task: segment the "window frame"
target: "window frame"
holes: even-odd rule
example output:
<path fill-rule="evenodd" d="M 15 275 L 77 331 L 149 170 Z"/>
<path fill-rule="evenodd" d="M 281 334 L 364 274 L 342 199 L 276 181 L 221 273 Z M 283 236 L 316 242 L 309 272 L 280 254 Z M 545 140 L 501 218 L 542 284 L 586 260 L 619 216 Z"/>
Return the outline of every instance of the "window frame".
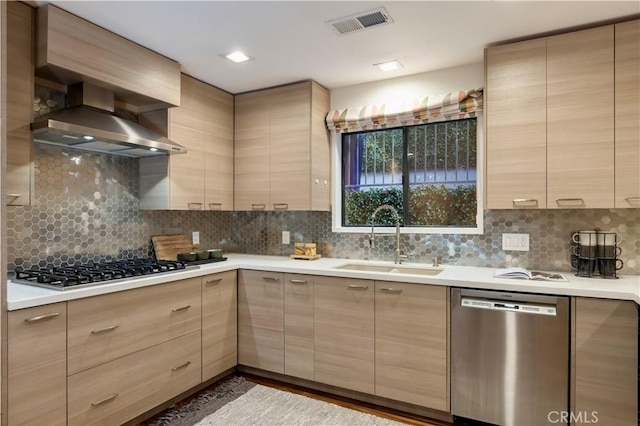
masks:
<path fill-rule="evenodd" d="M 475 227 L 406 227 L 401 225 L 400 234 L 441 234 L 482 235 L 484 231 L 484 170 L 485 166 L 484 153 L 484 114 L 479 110 L 476 117 L 476 137 L 477 151 L 476 163 L 477 167 L 476 198 L 477 206 Z M 342 201 L 343 197 L 342 190 L 343 181 L 342 170 L 342 133 L 331 135 L 331 170 L 332 232 L 336 233 L 359 234 L 371 232 L 371 226 L 346 227 L 342 225 L 343 206 Z M 390 234 L 395 233 L 395 227 L 375 226 L 375 234 Z M 393 128 L 386 128 L 380 130 L 389 130 Z"/>

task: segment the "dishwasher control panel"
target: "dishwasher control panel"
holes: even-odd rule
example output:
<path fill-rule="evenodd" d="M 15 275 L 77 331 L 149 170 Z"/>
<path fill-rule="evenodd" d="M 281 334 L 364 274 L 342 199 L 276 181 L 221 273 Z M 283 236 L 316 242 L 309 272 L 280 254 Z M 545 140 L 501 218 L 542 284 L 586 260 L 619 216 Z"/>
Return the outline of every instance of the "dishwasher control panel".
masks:
<path fill-rule="evenodd" d="M 461 306 L 465 307 L 483 309 L 502 311 L 520 312 L 534 314 L 556 316 L 556 307 L 551 305 L 535 304 L 516 302 L 507 302 L 500 300 L 493 300 L 479 299 L 467 297 L 461 297 Z"/>

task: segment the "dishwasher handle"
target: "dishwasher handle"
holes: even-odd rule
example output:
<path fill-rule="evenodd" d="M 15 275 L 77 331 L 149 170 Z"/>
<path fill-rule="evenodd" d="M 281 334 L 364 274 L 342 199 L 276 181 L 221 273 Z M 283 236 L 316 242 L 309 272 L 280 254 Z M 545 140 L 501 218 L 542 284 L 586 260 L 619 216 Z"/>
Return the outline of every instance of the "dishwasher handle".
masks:
<path fill-rule="evenodd" d="M 555 305 L 543 304 L 537 304 L 521 302 L 506 302 L 503 300 L 495 300 L 466 297 L 462 296 L 460 300 L 461 307 L 475 309 L 481 309 L 505 312 L 513 312 L 527 314 L 557 316 L 557 310 Z"/>

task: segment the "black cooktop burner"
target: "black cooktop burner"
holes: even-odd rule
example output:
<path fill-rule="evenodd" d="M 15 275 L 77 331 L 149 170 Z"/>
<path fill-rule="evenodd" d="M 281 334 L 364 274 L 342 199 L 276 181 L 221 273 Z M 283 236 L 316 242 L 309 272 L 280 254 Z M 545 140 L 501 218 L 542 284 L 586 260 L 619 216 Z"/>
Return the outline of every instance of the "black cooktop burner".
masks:
<path fill-rule="evenodd" d="M 82 287 L 115 280 L 138 277 L 148 275 L 182 270 L 186 268 L 186 263 L 179 261 L 168 261 L 149 259 L 129 259 L 117 261 L 69 265 L 47 268 L 34 267 L 30 269 L 24 269 L 18 266 L 15 270 L 15 282 L 60 290 Z"/>

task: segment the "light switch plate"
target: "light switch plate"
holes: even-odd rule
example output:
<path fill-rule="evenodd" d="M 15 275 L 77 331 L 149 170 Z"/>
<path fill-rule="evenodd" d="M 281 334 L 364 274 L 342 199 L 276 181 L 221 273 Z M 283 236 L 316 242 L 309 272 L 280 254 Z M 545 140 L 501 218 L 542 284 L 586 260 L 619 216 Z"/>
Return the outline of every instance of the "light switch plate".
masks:
<path fill-rule="evenodd" d="M 515 233 L 502 233 L 502 250 L 515 251 L 529 251 L 529 234 Z"/>
<path fill-rule="evenodd" d="M 199 232 L 197 231 L 193 231 L 192 234 L 192 244 L 197 245 L 200 243 L 199 238 Z"/>
<path fill-rule="evenodd" d="M 282 231 L 282 244 L 290 245 L 290 232 L 288 231 Z"/>

